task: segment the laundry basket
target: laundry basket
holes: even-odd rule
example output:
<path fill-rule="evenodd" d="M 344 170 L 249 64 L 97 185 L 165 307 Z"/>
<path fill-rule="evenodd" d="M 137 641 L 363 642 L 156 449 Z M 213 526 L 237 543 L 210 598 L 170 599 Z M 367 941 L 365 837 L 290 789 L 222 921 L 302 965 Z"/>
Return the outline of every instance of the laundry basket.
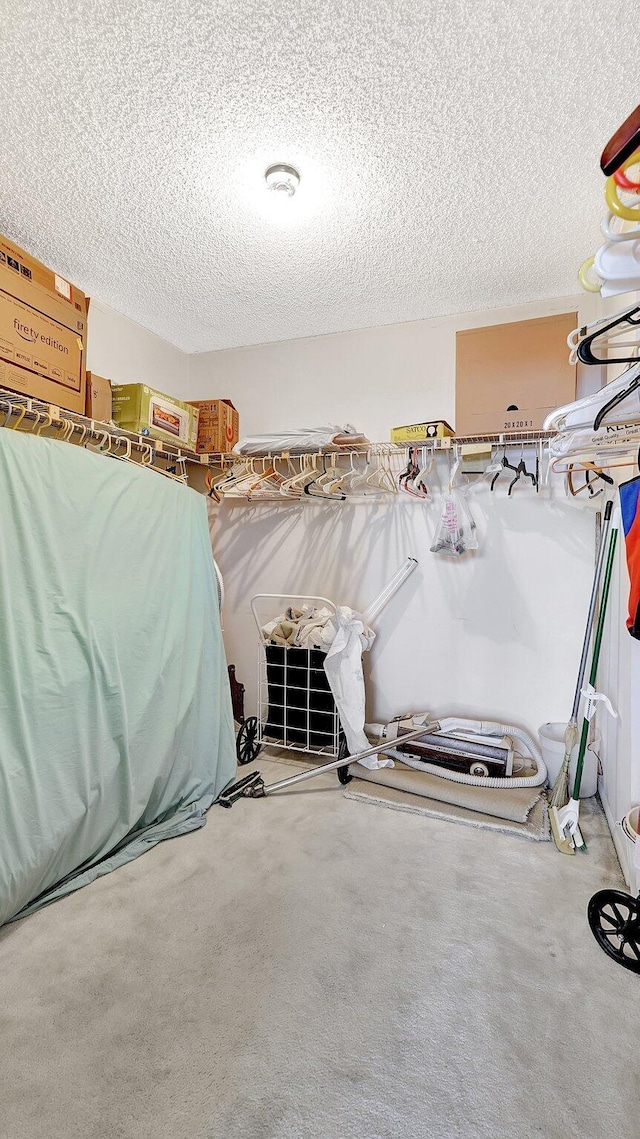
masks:
<path fill-rule="evenodd" d="M 279 615 L 283 604 L 287 607 L 292 604 L 327 607 L 333 615 L 337 606 L 327 598 L 301 595 L 258 594 L 251 599 L 251 607 L 259 638 L 258 695 L 258 714 L 242 722 L 237 739 L 237 759 L 242 765 L 256 758 L 263 743 L 271 743 L 280 747 L 325 757 L 329 760 L 338 758 L 347 751 L 338 713 L 324 667 L 326 653 L 322 649 L 266 644 L 262 630 L 265 624 Z"/>

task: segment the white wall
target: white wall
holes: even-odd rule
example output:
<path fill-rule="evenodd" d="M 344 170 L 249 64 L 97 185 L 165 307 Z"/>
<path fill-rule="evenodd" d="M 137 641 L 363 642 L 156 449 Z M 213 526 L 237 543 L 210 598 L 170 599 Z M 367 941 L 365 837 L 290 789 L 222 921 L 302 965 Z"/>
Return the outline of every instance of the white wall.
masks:
<path fill-rule="evenodd" d="M 409 552 L 420 559 L 419 569 L 377 622 L 378 639 L 367 661 L 368 716 L 380 719 L 410 708 L 507 718 L 534 730 L 545 720 L 563 720 L 570 709 L 593 566 L 594 513 L 568 500 L 559 489 L 552 495 L 490 493 L 486 486 L 471 495 L 482 544 L 478 553 L 457 563 L 440 560 L 428 551 L 438 514 L 437 500 L 426 506 L 403 500 L 387 506 L 257 505 L 227 502 L 215 512 L 214 543 L 227 585 L 225 632 L 228 652 L 247 688 L 247 708 L 254 709 L 258 643 L 248 601 L 256 592 L 321 593 L 342 602 L 364 607 Z M 244 434 L 322 422 L 353 422 L 373 439 L 386 439 L 392 424 L 454 416 L 455 332 L 459 329 L 579 309 L 581 320 L 591 319 L 604 308 L 598 299 L 583 294 L 549 302 L 313 338 L 189 356 L 98 301 L 91 304 L 88 367 L 118 382 L 141 380 L 181 398 L 230 397 L 238 405 Z M 640 703 L 633 697 L 640 683 L 640 648 L 624 630 L 628 586 L 622 539 L 599 681 L 619 708 L 619 720 L 600 719 L 604 738 L 600 792 L 628 880 L 632 881 L 626 843 L 616 822 L 640 797 Z M 593 384 L 595 368 L 586 373 Z"/>
<path fill-rule="evenodd" d="M 369 719 L 384 719 L 412 709 L 508 720 L 534 731 L 546 720 L 563 720 L 570 710 L 589 590 L 594 544 L 593 515 L 567 502 L 522 490 L 509 499 L 504 486 L 492 494 L 487 485 L 470 497 L 479 530 L 480 550 L 457 561 L 435 556 L 429 550 L 439 513 L 437 499 L 429 506 L 403 499 L 390 505 L 260 504 L 223 503 L 214 524 L 214 549 L 226 582 L 225 635 L 228 653 L 248 691 L 248 709 L 254 709 L 258 640 L 248 604 L 254 593 L 319 594 L 360 609 L 372 599 L 409 554 L 418 558 L 418 569 L 376 622 L 377 640 L 367 662 Z"/>
<path fill-rule="evenodd" d="M 223 503 L 214 525 L 214 547 L 228 586 L 225 621 L 228 652 L 248 690 L 248 709 L 254 708 L 258 645 L 248 599 L 256 592 L 323 594 L 339 602 L 364 607 L 408 554 L 418 557 L 421 566 L 377 622 L 378 639 L 368 661 L 368 716 L 379 719 L 417 708 L 506 719 L 535 731 L 543 721 L 567 718 L 570 709 L 593 568 L 594 516 L 565 497 L 561 484 L 557 495 L 518 488 L 509 499 L 504 486 L 492 494 L 486 485 L 470 494 L 479 529 L 481 550 L 457 562 L 440 558 L 428 552 L 439 515 L 437 492 L 430 506 L 403 500 L 387 505 L 260 504 Z M 392 424 L 444 417 L 453 420 L 455 331 L 459 328 L 578 309 L 585 320 L 593 314 L 593 298 L 580 296 L 538 305 L 203 355 L 193 358 L 190 382 L 193 399 L 211 394 L 233 398 L 239 409 L 243 434 L 326 421 L 352 421 L 374 439 L 387 439 Z"/>
<path fill-rule="evenodd" d="M 98 301 L 92 299 L 90 306 L 87 351 L 87 365 L 89 369 L 117 383 L 142 382 L 171 394 L 187 398 L 190 357 L 140 325 Z"/>
<path fill-rule="evenodd" d="M 307 424 L 352 422 L 373 440 L 388 440 L 390 426 L 443 418 L 454 424 L 455 394 L 455 332 L 460 329 L 579 310 L 586 320 L 596 304 L 592 295 L 584 294 L 545 302 L 337 334 L 191 356 L 188 398 L 232 397 L 239 410 L 242 435 Z"/>

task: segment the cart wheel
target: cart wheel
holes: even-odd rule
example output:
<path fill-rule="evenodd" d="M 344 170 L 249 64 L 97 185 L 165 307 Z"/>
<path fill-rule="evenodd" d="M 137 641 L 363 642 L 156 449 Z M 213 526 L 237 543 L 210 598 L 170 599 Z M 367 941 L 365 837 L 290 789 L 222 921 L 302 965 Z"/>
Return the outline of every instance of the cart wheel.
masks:
<path fill-rule="evenodd" d="M 640 973 L 640 901 L 621 891 L 613 889 L 606 889 L 595 893 L 589 901 L 587 915 L 591 930 L 601 948 L 616 962 L 629 970 Z"/>
<path fill-rule="evenodd" d="M 239 766 L 247 764 L 256 758 L 261 748 L 261 743 L 257 740 L 258 730 L 258 721 L 256 716 L 247 718 L 243 721 L 238 732 L 236 740 L 236 753 Z"/>
<path fill-rule="evenodd" d="M 346 766 L 337 768 L 337 774 L 339 781 L 342 785 L 346 785 L 351 781 L 353 777 L 350 772 L 347 764 Z M 340 740 L 337 759 L 347 758 L 349 756 L 349 752 L 346 739 L 342 734 Z"/>

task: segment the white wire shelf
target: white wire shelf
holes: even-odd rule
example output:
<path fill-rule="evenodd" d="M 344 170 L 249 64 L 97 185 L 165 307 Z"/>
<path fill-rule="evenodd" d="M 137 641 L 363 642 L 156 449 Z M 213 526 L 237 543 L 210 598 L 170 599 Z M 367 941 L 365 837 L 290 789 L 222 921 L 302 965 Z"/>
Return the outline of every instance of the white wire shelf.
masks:
<path fill-rule="evenodd" d="M 0 387 L 0 427 L 41 432 L 66 442 L 78 445 L 94 444 L 93 450 L 118 457 L 129 457 L 163 474 L 172 473 L 183 482 L 187 482 L 187 467 L 221 467 L 251 459 L 303 459 L 319 452 L 298 453 L 282 451 L 240 456 L 220 453 L 195 453 L 178 445 L 122 429 L 113 423 L 105 423 L 65 409 L 54 404 Z M 505 445 L 510 447 L 546 443 L 554 434 L 550 432 L 529 431 L 512 433 L 506 432 L 436 438 L 399 443 L 373 442 L 352 448 L 325 448 L 321 453 L 326 456 L 355 454 L 364 455 L 403 455 L 413 448 L 449 451 L 472 444 Z"/>
<path fill-rule="evenodd" d="M 95 452 L 120 458 L 126 458 L 186 484 L 188 480 L 187 467 L 211 467 L 222 460 L 220 456 L 198 454 L 172 443 L 122 429 L 113 423 L 105 423 L 68 410 L 48 402 L 0 387 L 0 427 L 46 435 L 64 442 L 82 446 L 90 445 Z"/>
<path fill-rule="evenodd" d="M 272 450 L 239 455 L 231 454 L 203 454 L 198 457 L 204 462 L 209 461 L 211 465 L 221 462 L 240 462 L 244 460 L 259 459 L 285 460 L 290 459 L 302 460 L 319 455 L 329 457 L 339 455 L 376 455 L 389 454 L 406 455 L 408 451 L 415 448 L 448 451 L 468 445 L 485 444 L 495 446 L 505 445 L 509 447 L 528 446 L 547 443 L 556 433 L 539 430 L 524 432 L 506 432 L 424 439 L 401 442 L 371 442 L 352 447 L 324 447 L 318 451 Z"/>

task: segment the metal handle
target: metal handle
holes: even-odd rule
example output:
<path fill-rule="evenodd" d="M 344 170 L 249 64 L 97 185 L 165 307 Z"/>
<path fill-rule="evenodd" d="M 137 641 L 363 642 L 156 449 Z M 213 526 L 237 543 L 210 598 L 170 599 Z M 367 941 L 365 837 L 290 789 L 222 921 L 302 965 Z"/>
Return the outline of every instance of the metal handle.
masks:
<path fill-rule="evenodd" d="M 248 792 L 249 797 L 263 797 L 323 773 L 332 771 L 389 749 L 393 742 L 386 739 L 356 755 L 343 757 L 328 763 L 300 773 L 259 789 L 250 788 Z M 440 730 L 440 724 L 437 720 L 401 737 L 403 744 Z"/>

